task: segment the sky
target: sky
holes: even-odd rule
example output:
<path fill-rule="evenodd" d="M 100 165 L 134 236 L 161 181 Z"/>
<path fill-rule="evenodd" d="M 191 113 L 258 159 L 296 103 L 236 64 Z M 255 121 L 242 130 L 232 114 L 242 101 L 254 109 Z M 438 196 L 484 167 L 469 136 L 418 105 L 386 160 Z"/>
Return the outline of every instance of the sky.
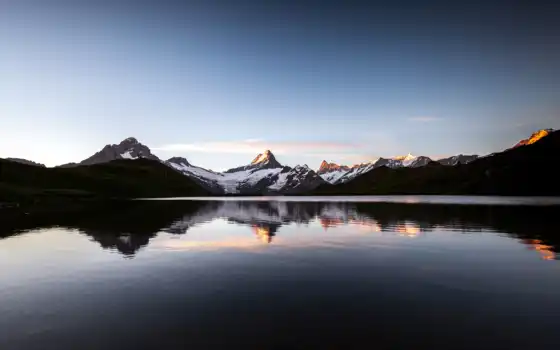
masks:
<path fill-rule="evenodd" d="M 436 158 L 458 154 L 486 154 L 505 149 L 540 128 L 560 128 L 560 6 L 551 1 L 414 1 L 210 0 L 202 1 L 88 0 L 0 0 L 0 157 L 20 157 L 51 165 L 84 160 L 107 144 L 113 144 L 133 135 L 162 159 L 180 155 L 197 165 L 219 171 L 248 163 L 260 152 L 270 149 L 282 164 L 318 167 L 322 159 L 347 164 L 410 153 Z"/>

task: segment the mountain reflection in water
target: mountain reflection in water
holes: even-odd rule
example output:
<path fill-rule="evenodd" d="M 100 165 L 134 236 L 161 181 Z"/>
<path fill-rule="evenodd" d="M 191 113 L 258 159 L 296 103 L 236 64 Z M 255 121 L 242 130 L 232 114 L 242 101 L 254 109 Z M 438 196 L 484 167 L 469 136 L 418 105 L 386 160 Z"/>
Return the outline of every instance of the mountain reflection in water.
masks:
<path fill-rule="evenodd" d="M 454 198 L 454 204 L 423 203 L 421 199 L 402 203 L 320 201 L 297 197 L 280 200 L 170 200 L 99 203 L 88 208 L 68 207 L 28 213 L 0 211 L 0 330 L 0 349 L 42 350 L 47 349 L 348 349 L 559 349 L 558 318 L 560 311 L 560 266 L 557 262 L 560 243 L 556 218 L 559 206 L 514 206 L 509 198 L 494 198 L 486 204 L 458 205 L 462 198 Z"/>
<path fill-rule="evenodd" d="M 185 235 L 193 227 L 220 219 L 246 227 L 248 235 L 244 241 L 233 242 L 189 242 L 188 237 L 180 242 L 170 243 L 169 248 L 237 246 L 246 246 L 259 243 L 275 245 L 275 239 L 282 226 L 292 224 L 301 225 L 318 224 L 325 231 L 345 226 L 351 226 L 359 231 L 384 233 L 419 239 L 435 230 L 444 230 L 460 232 L 467 234 L 475 232 L 493 232 L 507 235 L 539 253 L 543 260 L 557 260 L 560 243 L 555 224 L 555 214 L 559 211 L 557 206 L 546 207 L 522 206 L 420 204 L 331 202 L 233 201 L 133 201 L 106 204 L 70 212 L 61 211 L 3 218 L 0 228 L 0 237 L 7 237 L 44 228 L 60 227 L 75 230 L 89 236 L 103 248 L 117 251 L 126 257 L 132 258 L 155 237 L 159 234 Z"/>

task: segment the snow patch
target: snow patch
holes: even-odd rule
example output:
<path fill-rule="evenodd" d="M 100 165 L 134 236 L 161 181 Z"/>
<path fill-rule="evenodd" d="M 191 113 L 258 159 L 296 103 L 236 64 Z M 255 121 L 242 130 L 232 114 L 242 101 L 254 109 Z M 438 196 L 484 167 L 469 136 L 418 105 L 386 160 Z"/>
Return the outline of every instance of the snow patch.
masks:
<path fill-rule="evenodd" d="M 127 159 L 136 159 L 139 157 L 134 157 L 131 155 L 131 151 L 130 150 L 125 152 L 120 155 L 122 157 L 120 158 Z"/>
<path fill-rule="evenodd" d="M 234 194 L 239 192 L 238 187 L 241 185 L 254 185 L 263 179 L 277 174 L 281 172 L 284 168 L 264 169 L 256 170 L 252 169 L 239 171 L 231 173 L 219 173 L 183 163 L 179 164 L 170 162 L 168 164 L 175 169 L 188 176 L 195 177 L 200 180 L 214 183 L 222 187 L 227 194 Z"/>
<path fill-rule="evenodd" d="M 256 184 L 261 180 L 267 177 L 278 174 L 279 173 L 284 169 L 280 168 L 275 168 L 273 169 L 264 169 L 255 171 L 249 174 L 248 176 L 244 176 L 245 180 L 241 183 L 246 184 L 255 185 Z M 243 173 L 245 172 L 241 172 L 239 173 Z M 232 174 L 236 174 L 238 173 L 234 173 Z"/>
<path fill-rule="evenodd" d="M 341 177 L 348 173 L 349 172 L 344 170 L 340 169 L 330 172 L 321 174 L 320 177 L 324 180 L 332 184 L 333 184 L 338 181 Z"/>
<path fill-rule="evenodd" d="M 268 188 L 274 190 L 279 190 L 283 188 L 286 184 L 288 180 L 288 175 L 289 177 L 290 172 L 286 172 L 284 173 L 280 173 L 278 176 L 278 178 L 275 183 L 269 186 Z"/>
<path fill-rule="evenodd" d="M 409 153 L 409 154 L 403 157 L 395 157 L 394 160 L 401 161 L 403 166 L 408 167 L 412 165 L 417 158 L 417 157 Z"/>

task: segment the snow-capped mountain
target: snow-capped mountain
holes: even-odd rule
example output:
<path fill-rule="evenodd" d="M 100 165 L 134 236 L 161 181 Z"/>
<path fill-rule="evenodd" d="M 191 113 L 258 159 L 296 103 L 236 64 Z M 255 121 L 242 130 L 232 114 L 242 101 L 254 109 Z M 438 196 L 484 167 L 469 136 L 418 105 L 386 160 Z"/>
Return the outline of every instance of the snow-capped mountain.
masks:
<path fill-rule="evenodd" d="M 222 173 L 198 167 L 190 164 L 183 158 L 171 158 L 166 162 L 172 167 L 201 184 L 205 187 L 212 190 L 216 193 L 223 194 L 242 194 L 257 193 L 260 191 L 265 191 L 270 186 L 274 184 L 273 179 L 279 175 L 285 168 L 277 162 L 272 152 L 268 151 L 259 155 L 248 165 L 227 170 Z"/>
<path fill-rule="evenodd" d="M 370 171 L 371 170 L 375 168 L 378 161 L 378 160 L 370 162 L 364 163 L 363 163 L 352 166 L 351 169 L 338 178 L 335 182 L 331 182 L 332 184 L 337 183 L 337 184 L 346 182 L 351 180 L 358 176 Z"/>
<path fill-rule="evenodd" d="M 428 165 L 432 160 L 431 158 L 424 156 L 418 156 L 420 157 L 416 157 L 416 159 L 412 161 L 408 167 L 416 168 L 418 167 L 422 167 Z"/>
<path fill-rule="evenodd" d="M 344 165 L 339 165 L 335 163 L 329 163 L 325 160 L 323 160 L 317 172 L 324 180 L 330 183 L 335 183 L 341 177 L 349 171 L 351 167 Z"/>
<path fill-rule="evenodd" d="M 316 172 L 306 165 L 291 167 L 280 164 L 270 150 L 257 155 L 249 164 L 227 170 L 223 172 L 217 172 L 190 164 L 184 157 L 173 157 L 164 162 L 150 152 L 149 148 L 131 136 L 118 144 L 108 145 L 92 156 L 78 163 L 73 163 L 62 165 L 64 167 L 102 163 L 115 160 L 145 158 L 159 161 L 194 180 L 201 186 L 216 194 L 234 194 L 251 195 L 274 194 L 293 194 L 307 191 L 326 183 L 339 184 L 347 182 L 376 168 L 385 166 L 391 168 L 409 167 L 413 168 L 426 166 L 433 163 L 429 157 L 408 155 L 389 158 L 380 158 L 367 162 L 350 166 L 331 163 L 324 160 Z M 452 166 L 459 164 L 466 164 L 482 157 L 475 155 L 459 155 L 438 160 L 441 165 Z M 534 143 L 548 135 L 552 130 L 544 129 L 534 133 L 528 138 L 517 143 L 513 148 Z"/>
<path fill-rule="evenodd" d="M 101 150 L 90 157 L 78 163 L 70 163 L 59 166 L 62 167 L 68 167 L 82 165 L 90 165 L 109 162 L 114 160 L 123 159 L 131 159 L 145 158 L 159 161 L 158 157 L 152 154 L 150 149 L 146 146 L 142 144 L 134 137 L 130 137 L 117 144 L 107 145 Z"/>
<path fill-rule="evenodd" d="M 398 156 L 393 158 L 394 160 L 399 161 L 401 162 L 401 166 L 407 166 L 411 164 L 417 158 L 410 153 L 405 156 Z"/>
<path fill-rule="evenodd" d="M 298 165 L 285 172 L 286 168 L 274 179 L 274 183 L 267 188 L 271 192 L 277 192 L 286 194 L 290 194 L 302 192 L 313 189 L 326 182 L 317 173 L 306 165 L 302 166 Z"/>
<path fill-rule="evenodd" d="M 312 189 L 324 183 L 317 173 L 305 165 L 292 168 L 279 163 L 271 151 L 268 150 L 258 156 L 248 165 L 234 168 L 221 173 L 194 166 L 188 163 L 186 159 L 176 157 L 168 160 L 167 164 L 196 181 L 204 187 L 218 194 L 280 194 L 301 192 Z"/>
<path fill-rule="evenodd" d="M 192 165 L 183 157 L 172 157 L 164 163 L 187 176 L 203 187 L 216 194 L 225 194 L 223 174 Z"/>
<path fill-rule="evenodd" d="M 418 156 L 408 160 L 404 162 L 403 163 L 404 166 L 412 168 L 422 167 L 428 165 L 432 160 L 431 158 L 424 156 Z"/>
<path fill-rule="evenodd" d="M 328 163 L 324 160 L 318 172 L 324 180 L 332 184 L 338 184 L 350 181 L 356 177 L 361 175 L 381 166 L 385 166 L 390 168 L 409 167 L 419 167 L 427 165 L 432 160 L 428 157 L 422 156 L 417 157 L 410 154 L 404 156 L 399 156 L 392 158 L 379 158 L 373 161 L 354 165 L 350 167 L 343 165 L 338 165 L 334 163 Z"/>
<path fill-rule="evenodd" d="M 62 165 L 64 167 L 102 163 L 123 159 L 129 159 L 146 158 L 159 161 L 167 165 L 192 179 L 200 185 L 215 194 L 272 194 L 295 193 L 312 189 L 325 182 L 308 166 L 287 167 L 280 164 L 269 149 L 256 156 L 250 164 L 228 170 L 224 172 L 217 172 L 190 164 L 184 157 L 173 157 L 164 162 L 152 153 L 150 149 L 131 136 L 118 144 L 107 145 L 100 151 L 79 163 L 73 163 Z"/>
<path fill-rule="evenodd" d="M 465 155 L 459 154 L 461 155 L 458 155 L 446 158 L 440 159 L 438 161 L 440 164 L 448 166 L 454 166 L 460 164 L 467 164 L 479 158 L 479 156 L 477 155 Z"/>
<path fill-rule="evenodd" d="M 325 183 L 337 184 L 349 181 L 378 167 L 385 166 L 392 168 L 426 166 L 431 160 L 427 157 L 417 157 L 409 155 L 391 158 L 381 158 L 368 162 L 349 166 L 323 161 L 316 172 L 306 165 L 291 167 L 280 164 L 270 150 L 257 155 L 248 165 L 237 167 L 221 172 L 214 171 L 193 165 L 186 159 L 182 157 L 173 157 L 163 161 L 153 154 L 149 148 L 133 137 L 129 137 L 118 144 L 106 145 L 103 149 L 79 163 L 73 163 L 62 165 L 62 167 L 97 164 L 122 159 L 129 159 L 146 158 L 159 161 L 167 165 L 198 183 L 199 185 L 217 195 L 230 194 L 255 195 L 270 194 L 295 194 L 311 190 Z"/>
<path fill-rule="evenodd" d="M 413 168 L 425 166 L 432 161 L 429 157 L 423 156 L 414 156 L 410 153 L 405 156 L 398 156 L 393 158 L 396 162 L 391 163 L 389 167 L 409 167 Z M 397 162 L 401 162 L 400 164 Z"/>
<path fill-rule="evenodd" d="M 225 171 L 224 173 L 236 173 L 242 171 L 246 171 L 268 169 L 278 169 L 284 167 L 277 161 L 275 157 L 270 150 L 267 150 L 263 153 L 257 155 L 249 165 L 233 168 Z"/>

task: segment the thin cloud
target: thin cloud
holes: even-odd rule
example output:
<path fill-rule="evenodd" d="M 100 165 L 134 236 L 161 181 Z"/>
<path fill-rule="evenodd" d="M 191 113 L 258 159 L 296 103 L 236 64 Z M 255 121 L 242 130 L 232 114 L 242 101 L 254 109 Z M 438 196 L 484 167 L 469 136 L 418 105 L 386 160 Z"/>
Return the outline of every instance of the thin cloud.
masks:
<path fill-rule="evenodd" d="M 333 162 L 340 165 L 345 165 L 350 166 L 352 165 L 376 161 L 379 157 L 362 154 L 352 153 L 307 153 L 309 154 L 304 154 L 305 156 L 314 157 L 325 160 L 328 162 Z"/>
<path fill-rule="evenodd" d="M 254 139 L 248 139 L 244 140 L 244 142 L 248 143 L 252 143 L 265 142 L 263 141 L 265 140 L 256 138 Z"/>
<path fill-rule="evenodd" d="M 426 123 L 439 121 L 442 119 L 437 117 L 423 116 L 425 117 L 413 117 L 408 119 L 408 121 L 415 122 Z"/>
<path fill-rule="evenodd" d="M 341 152 L 355 150 L 361 146 L 357 144 L 340 142 L 301 142 L 297 141 L 275 142 L 269 142 L 258 139 L 247 139 L 249 140 L 235 141 L 207 142 L 180 144 L 167 144 L 153 149 L 166 152 L 190 152 L 213 153 L 226 153 L 249 154 L 259 153 L 269 148 L 273 152 L 279 154 L 296 154 L 320 152 Z"/>

